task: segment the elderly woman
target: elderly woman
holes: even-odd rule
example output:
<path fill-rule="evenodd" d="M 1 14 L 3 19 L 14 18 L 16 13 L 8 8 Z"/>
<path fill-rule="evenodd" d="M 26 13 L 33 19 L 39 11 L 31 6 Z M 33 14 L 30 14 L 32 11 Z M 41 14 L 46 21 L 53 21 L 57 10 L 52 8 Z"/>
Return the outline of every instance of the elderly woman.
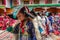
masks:
<path fill-rule="evenodd" d="M 15 33 L 18 34 L 18 32 L 16 32 L 20 30 L 20 40 L 36 40 L 36 37 L 35 37 L 35 30 L 34 30 L 34 26 L 31 20 L 28 18 L 32 16 L 29 13 L 28 14 L 26 9 L 27 9 L 26 7 L 22 7 L 19 11 L 17 15 L 18 20 L 20 20 L 20 23 L 17 30 L 15 29 Z M 20 29 L 19 28 L 20 28 Z M 19 30 L 18 29 L 19 29 Z M 16 39 L 17 40 L 17 39 Z"/>

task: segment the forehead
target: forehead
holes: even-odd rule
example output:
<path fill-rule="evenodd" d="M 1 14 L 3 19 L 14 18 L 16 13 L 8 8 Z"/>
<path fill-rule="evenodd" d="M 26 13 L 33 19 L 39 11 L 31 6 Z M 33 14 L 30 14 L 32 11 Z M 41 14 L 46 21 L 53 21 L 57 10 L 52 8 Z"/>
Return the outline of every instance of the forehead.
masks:
<path fill-rule="evenodd" d="M 22 16 L 20 15 L 24 16 L 24 14 L 20 12 L 16 15 L 19 16 L 17 15 Z"/>
<path fill-rule="evenodd" d="M 19 12 L 18 15 L 22 14 L 24 13 Z"/>

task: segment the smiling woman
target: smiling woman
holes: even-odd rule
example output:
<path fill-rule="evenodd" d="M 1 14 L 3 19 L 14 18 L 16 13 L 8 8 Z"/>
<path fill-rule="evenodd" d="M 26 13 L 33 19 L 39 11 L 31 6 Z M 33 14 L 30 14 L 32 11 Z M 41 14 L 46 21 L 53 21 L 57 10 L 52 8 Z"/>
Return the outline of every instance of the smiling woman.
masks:
<path fill-rule="evenodd" d="M 28 9 L 25 5 L 24 7 L 22 7 L 19 11 L 17 15 L 17 17 L 20 21 L 20 22 L 19 26 L 16 26 L 14 30 L 15 35 L 16 34 L 15 38 L 16 36 L 16 40 L 17 40 L 18 35 L 19 31 L 18 33 L 20 27 L 20 33 L 19 37 L 20 35 L 20 40 L 36 40 L 34 28 L 34 26 L 32 22 L 29 18 L 30 17 L 31 19 L 31 17 L 30 13 L 26 12 L 28 11 Z"/>

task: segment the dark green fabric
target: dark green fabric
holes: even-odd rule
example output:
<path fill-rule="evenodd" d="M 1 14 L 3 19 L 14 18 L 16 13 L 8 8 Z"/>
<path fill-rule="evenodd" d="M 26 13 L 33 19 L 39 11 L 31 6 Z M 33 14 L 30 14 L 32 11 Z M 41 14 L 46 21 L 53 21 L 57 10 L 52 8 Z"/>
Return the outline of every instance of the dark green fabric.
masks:
<path fill-rule="evenodd" d="M 13 26 L 12 28 L 11 26 L 7 28 L 8 33 L 9 32 L 12 32 L 13 30 Z"/>

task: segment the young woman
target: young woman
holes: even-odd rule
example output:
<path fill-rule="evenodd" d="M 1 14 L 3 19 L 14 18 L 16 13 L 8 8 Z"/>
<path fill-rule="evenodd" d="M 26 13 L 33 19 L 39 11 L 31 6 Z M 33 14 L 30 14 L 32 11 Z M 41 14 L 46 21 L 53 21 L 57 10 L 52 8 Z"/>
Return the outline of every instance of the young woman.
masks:
<path fill-rule="evenodd" d="M 35 37 L 35 30 L 34 30 L 34 26 L 31 20 L 28 18 L 31 17 L 31 15 L 29 15 L 29 13 L 27 13 L 26 7 L 23 7 L 19 10 L 19 12 L 18 12 L 17 17 L 20 20 L 20 23 L 18 27 L 20 27 L 15 31 L 15 33 L 18 33 L 18 32 L 16 32 L 16 31 L 18 31 L 18 29 L 20 30 L 20 40 L 36 40 L 36 37 Z M 20 29 L 19 28 L 20 28 Z"/>
<path fill-rule="evenodd" d="M 41 40 L 42 36 L 41 38 L 41 32 L 43 31 L 41 27 L 40 18 L 37 14 L 38 13 L 33 12 L 35 11 L 33 9 L 30 13 L 35 16 L 32 21 L 34 25 L 36 38 L 37 40 Z"/>

